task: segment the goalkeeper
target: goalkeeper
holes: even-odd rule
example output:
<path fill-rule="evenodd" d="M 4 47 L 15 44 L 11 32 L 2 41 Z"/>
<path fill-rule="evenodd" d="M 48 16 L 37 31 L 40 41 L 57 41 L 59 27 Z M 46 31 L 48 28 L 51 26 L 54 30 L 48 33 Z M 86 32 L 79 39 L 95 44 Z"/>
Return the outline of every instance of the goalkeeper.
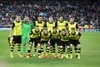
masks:
<path fill-rule="evenodd" d="M 26 45 L 29 41 L 29 33 L 30 33 L 32 28 L 34 28 L 34 25 L 31 20 L 30 21 L 28 16 L 25 16 L 24 20 L 22 22 L 22 52 L 24 55 L 22 56 L 26 56 L 27 52 L 26 47 Z"/>

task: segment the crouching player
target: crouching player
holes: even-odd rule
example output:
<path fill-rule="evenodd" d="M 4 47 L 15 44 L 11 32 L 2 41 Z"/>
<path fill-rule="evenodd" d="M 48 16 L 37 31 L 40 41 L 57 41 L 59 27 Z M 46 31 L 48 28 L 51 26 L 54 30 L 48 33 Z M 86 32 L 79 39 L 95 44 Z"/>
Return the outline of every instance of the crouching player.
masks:
<path fill-rule="evenodd" d="M 80 32 L 76 32 L 74 27 L 73 29 L 72 27 L 70 34 L 70 49 L 71 47 L 70 51 L 71 59 L 72 57 L 72 48 L 73 44 L 75 48 L 74 47 L 76 57 L 79 59 L 80 59 L 80 55 L 81 49 L 80 41 L 79 40 L 81 36 L 81 33 Z"/>
<path fill-rule="evenodd" d="M 38 26 L 37 25 L 35 29 L 32 29 L 32 30 L 30 34 L 30 38 L 28 50 L 28 54 L 27 58 L 28 58 L 32 55 L 30 54 L 31 52 L 33 43 L 34 41 L 34 54 L 35 52 L 34 57 L 36 55 L 37 47 L 37 46 L 40 42 L 40 32 L 42 31 L 40 31 Z"/>
<path fill-rule="evenodd" d="M 66 58 L 69 59 L 69 52 L 71 51 L 69 50 L 69 34 L 68 31 L 66 31 L 65 29 L 62 29 L 61 33 L 60 33 L 60 36 L 61 38 L 60 38 L 61 41 L 60 41 L 60 46 L 58 46 L 58 50 L 60 50 L 61 58 L 63 58 L 64 56 L 63 54 L 65 53 L 63 51 L 64 51 L 63 48 L 65 48 L 65 46 L 67 51 L 66 52 L 68 52 L 66 53 Z M 59 52 L 59 51 L 58 51 Z M 59 58 L 59 57 L 58 58 Z"/>
<path fill-rule="evenodd" d="M 48 53 L 49 55 L 49 49 L 50 49 L 49 45 L 50 37 L 51 34 L 50 33 L 47 29 L 48 28 L 44 28 L 43 31 L 42 30 L 40 37 L 41 35 L 41 40 L 40 49 L 38 50 L 39 54 L 39 58 L 44 58 L 44 52 L 43 54 L 44 50 L 43 47 L 44 49 L 44 44 L 46 44 L 46 58 L 50 58 L 49 57 Z"/>
<path fill-rule="evenodd" d="M 53 31 L 51 31 L 51 35 L 50 46 L 50 50 L 52 55 L 51 58 L 54 58 L 55 54 L 55 44 L 57 43 L 58 46 L 60 42 L 60 36 L 59 32 L 55 26 L 53 27 Z"/>

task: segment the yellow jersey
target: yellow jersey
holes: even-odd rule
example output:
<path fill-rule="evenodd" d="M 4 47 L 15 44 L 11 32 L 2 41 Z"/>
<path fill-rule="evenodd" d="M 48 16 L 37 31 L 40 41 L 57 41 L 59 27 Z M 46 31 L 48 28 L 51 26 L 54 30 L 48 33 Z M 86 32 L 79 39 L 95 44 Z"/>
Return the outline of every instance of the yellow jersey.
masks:
<path fill-rule="evenodd" d="M 40 37 L 40 33 L 41 31 L 36 32 L 35 29 L 32 29 L 32 31 L 30 35 L 30 38 L 39 38 Z"/>
<path fill-rule="evenodd" d="M 66 21 L 60 22 L 59 20 L 57 23 L 58 30 L 62 31 L 60 30 L 65 29 L 66 29 Z"/>
<path fill-rule="evenodd" d="M 68 29 L 70 32 L 72 28 L 75 28 L 75 32 L 76 30 L 76 23 L 75 21 L 72 25 L 69 21 L 68 24 Z"/>
<path fill-rule="evenodd" d="M 44 25 L 44 24 L 43 20 L 40 24 L 37 20 L 35 24 L 37 26 L 39 26 L 39 29 L 42 30 Z"/>
<path fill-rule="evenodd" d="M 70 32 L 70 39 L 73 40 L 78 40 L 78 39 L 81 35 L 81 33 L 77 32 L 74 33 L 76 34 L 72 34 L 72 32 Z"/>
<path fill-rule="evenodd" d="M 46 36 L 42 31 L 41 34 L 41 40 L 46 41 L 48 41 L 50 38 L 51 34 L 49 32 Z"/>
<path fill-rule="evenodd" d="M 14 21 L 14 26 L 13 31 L 13 35 L 16 36 L 22 35 L 22 21 L 18 22 Z"/>
<path fill-rule="evenodd" d="M 47 23 L 47 27 L 48 31 L 52 31 L 52 29 L 55 25 L 55 22 L 51 23 L 47 22 L 46 25 Z"/>

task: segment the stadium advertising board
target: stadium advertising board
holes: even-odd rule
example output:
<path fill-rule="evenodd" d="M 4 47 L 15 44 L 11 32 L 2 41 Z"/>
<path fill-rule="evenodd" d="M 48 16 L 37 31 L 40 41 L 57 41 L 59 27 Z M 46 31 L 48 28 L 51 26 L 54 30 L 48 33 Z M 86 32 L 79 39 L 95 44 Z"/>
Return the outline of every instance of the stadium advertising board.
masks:
<path fill-rule="evenodd" d="M 82 32 L 100 32 L 100 28 L 92 29 L 80 28 L 79 30 Z"/>
<path fill-rule="evenodd" d="M 10 30 L 10 28 L 0 28 L 0 31 L 5 30 Z"/>
<path fill-rule="evenodd" d="M 80 28 L 80 30 L 79 28 L 80 32 L 100 32 L 100 28 L 92 29 Z M 2 30 L 10 30 L 10 28 L 0 28 L 0 32 Z"/>

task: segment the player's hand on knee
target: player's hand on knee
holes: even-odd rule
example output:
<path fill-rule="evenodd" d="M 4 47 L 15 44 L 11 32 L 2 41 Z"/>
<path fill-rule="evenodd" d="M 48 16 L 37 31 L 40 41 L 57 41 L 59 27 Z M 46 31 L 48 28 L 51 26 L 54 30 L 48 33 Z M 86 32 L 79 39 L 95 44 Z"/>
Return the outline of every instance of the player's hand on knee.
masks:
<path fill-rule="evenodd" d="M 79 44 L 75 47 L 80 48 L 82 46 Z"/>
<path fill-rule="evenodd" d="M 73 46 L 73 44 L 70 44 L 70 48 L 74 47 Z"/>
<path fill-rule="evenodd" d="M 63 48 L 63 46 L 60 46 L 60 48 Z"/>
<path fill-rule="evenodd" d="M 70 48 L 70 46 L 65 46 L 68 48 Z"/>
<path fill-rule="evenodd" d="M 40 43 L 38 43 L 38 47 L 40 47 Z"/>

